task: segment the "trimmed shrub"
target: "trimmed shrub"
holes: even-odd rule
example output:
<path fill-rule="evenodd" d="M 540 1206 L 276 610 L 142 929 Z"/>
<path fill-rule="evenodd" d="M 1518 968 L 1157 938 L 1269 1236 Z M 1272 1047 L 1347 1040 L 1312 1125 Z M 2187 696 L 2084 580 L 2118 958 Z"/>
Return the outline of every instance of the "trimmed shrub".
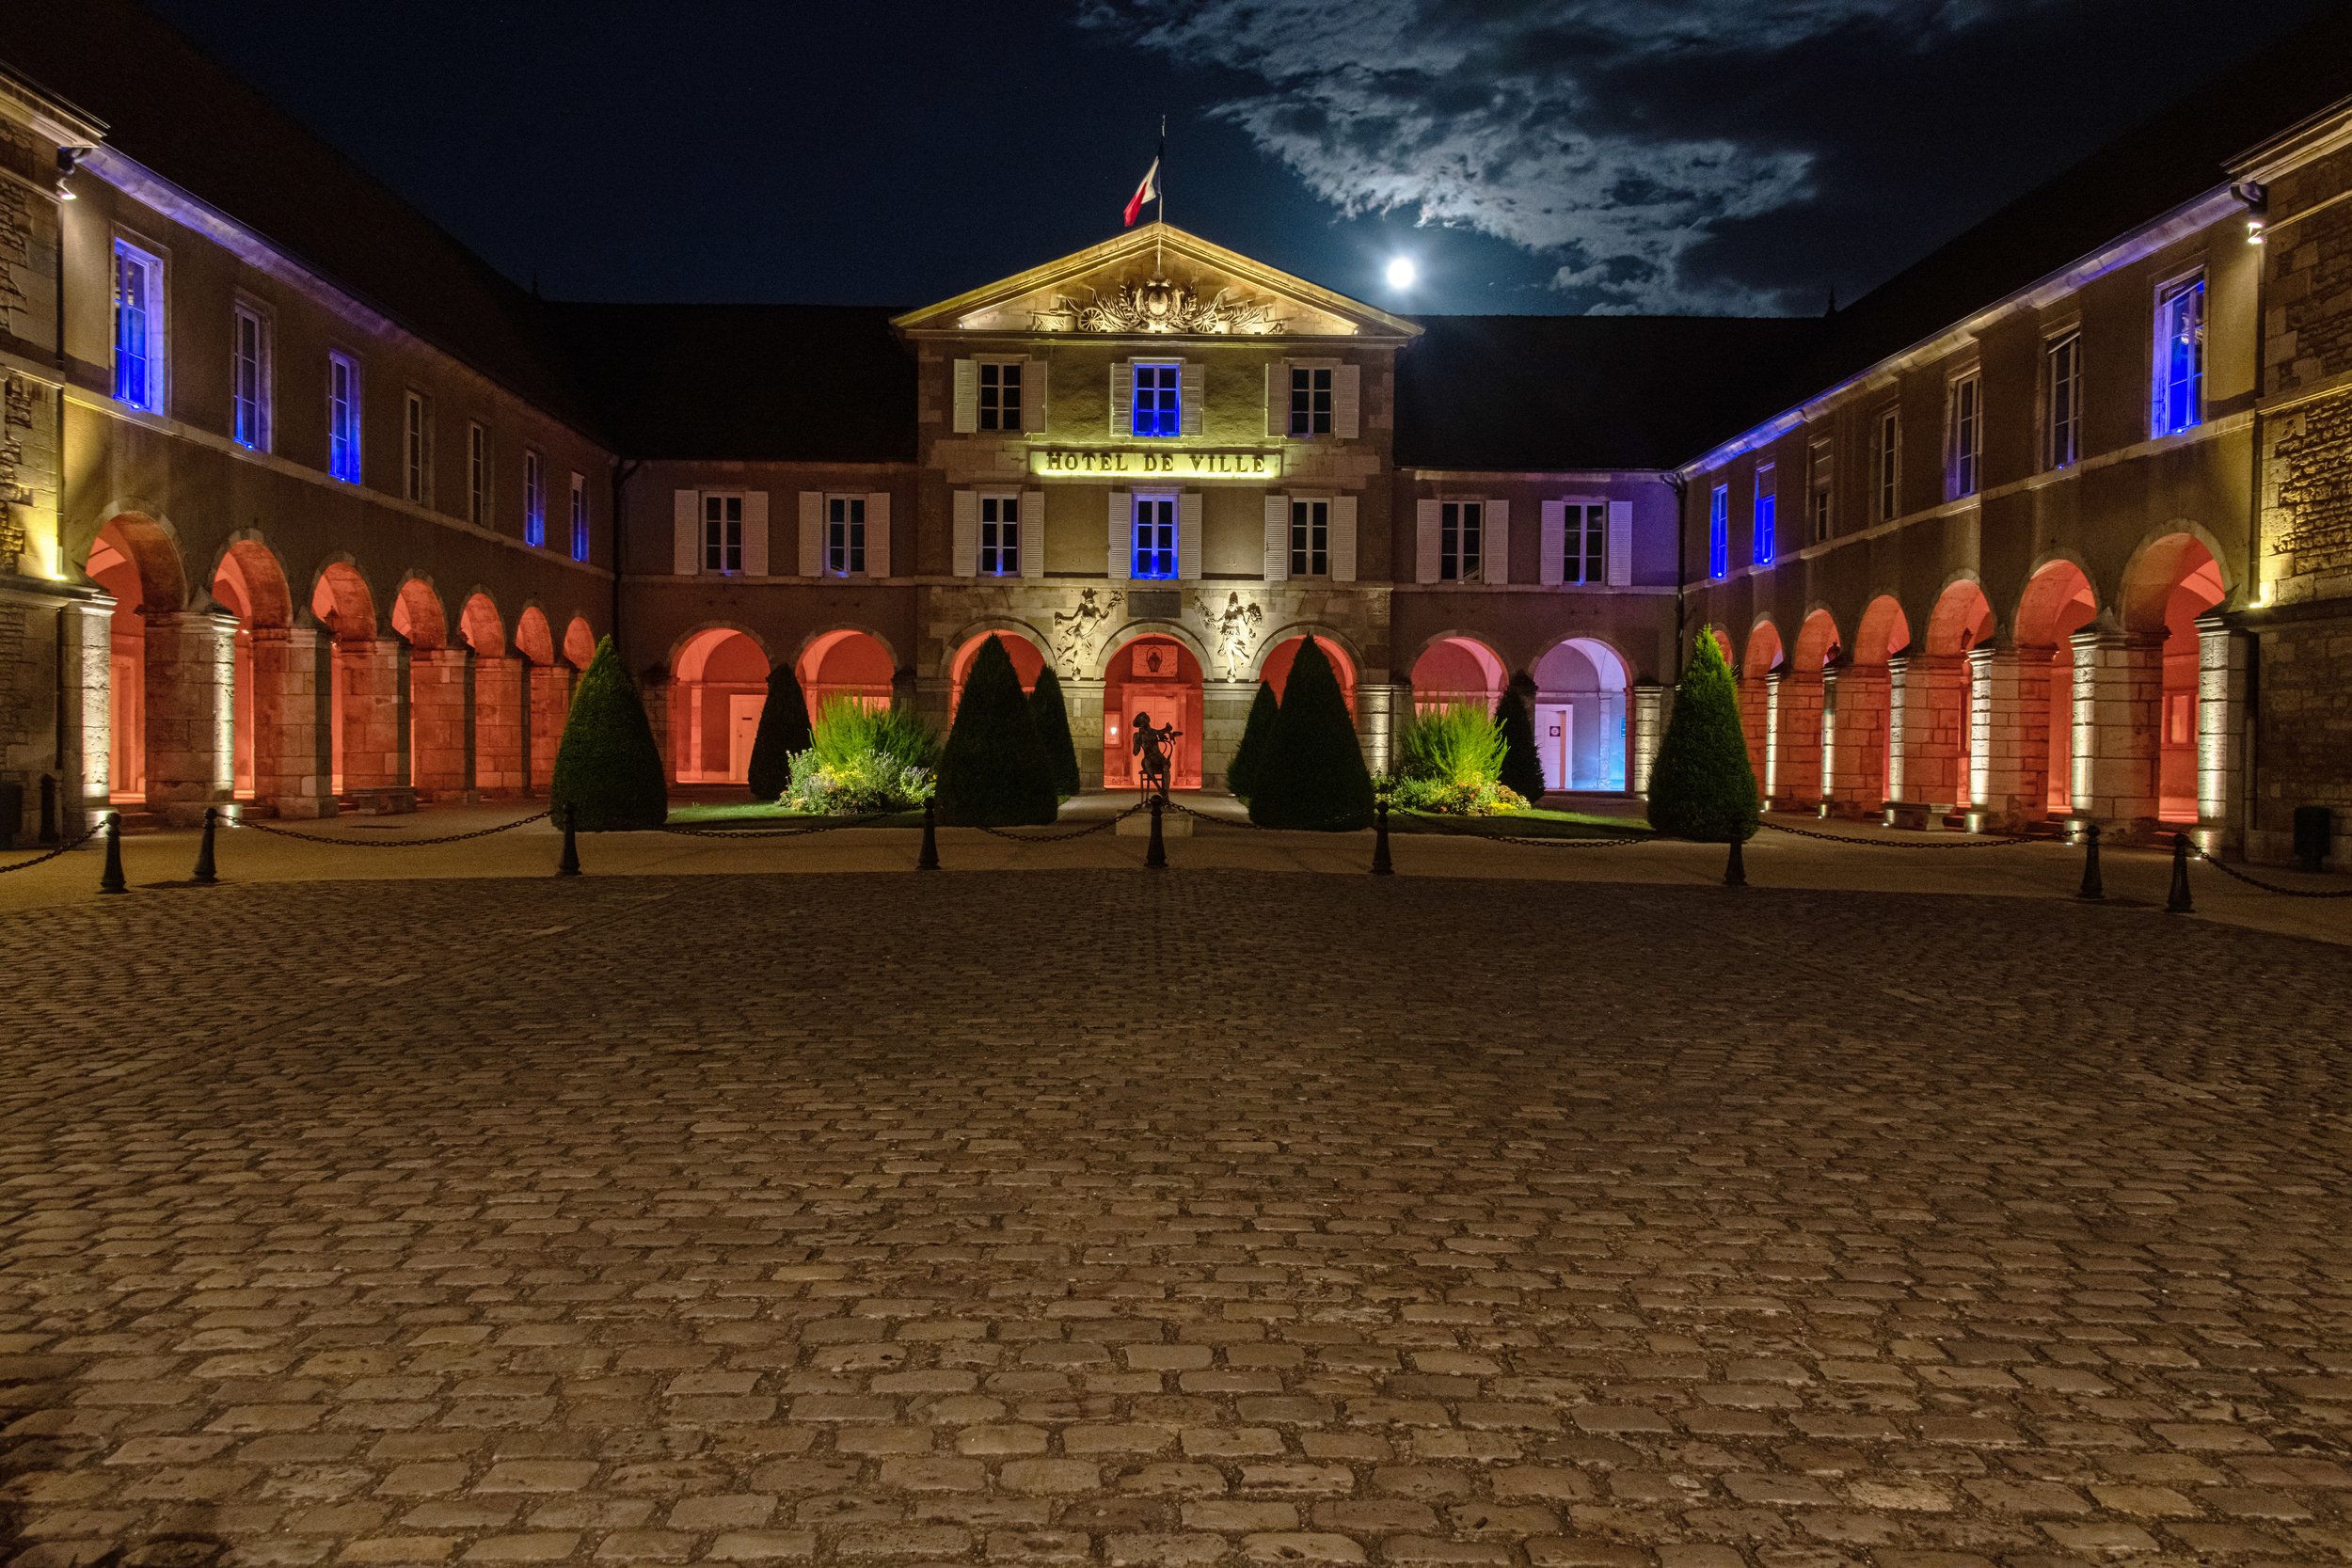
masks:
<path fill-rule="evenodd" d="M 1033 724 L 1045 753 L 1057 796 L 1066 799 L 1077 795 L 1081 787 L 1079 768 L 1065 703 L 1057 673 L 1050 664 L 1042 669 L 1028 699 Z"/>
<path fill-rule="evenodd" d="M 958 708 L 939 763 L 937 798 L 941 821 L 959 825 L 995 826 L 1054 822 L 1058 812 L 1053 771 L 1009 656 L 997 638 L 990 637 L 981 645 L 965 678 Z"/>
<path fill-rule="evenodd" d="M 1505 748 L 1498 777 L 1501 784 L 1529 800 L 1538 800 L 1545 792 L 1545 779 L 1534 729 L 1534 710 L 1537 688 L 1532 676 L 1523 671 L 1515 673 L 1498 704 L 1496 718 Z"/>
<path fill-rule="evenodd" d="M 1328 660 L 1311 636 L 1303 643 L 1290 673 L 1279 715 L 1251 781 L 1250 819 L 1263 827 L 1349 832 L 1370 825 L 1374 804 L 1374 788 L 1343 695 Z"/>
<path fill-rule="evenodd" d="M 876 707 L 853 698 L 836 697 L 826 700 L 813 728 L 809 746 L 790 758 L 791 781 L 782 799 L 793 810 L 819 815 L 843 815 L 914 809 L 933 796 L 937 736 L 917 714 L 900 707 Z"/>
<path fill-rule="evenodd" d="M 560 743 L 549 792 L 550 817 L 559 829 L 567 824 L 583 832 L 657 829 L 667 820 L 666 783 L 661 757 L 639 695 L 609 636 L 600 641 L 576 691 Z"/>
<path fill-rule="evenodd" d="M 782 797 L 791 783 L 793 756 L 812 746 L 813 732 L 806 699 L 790 664 L 776 665 L 768 678 L 766 696 L 748 765 L 748 784 L 755 799 L 773 800 Z"/>
<path fill-rule="evenodd" d="M 1254 791 L 1254 778 L 1263 761 L 1267 743 L 1279 713 L 1279 702 L 1270 683 L 1262 679 L 1248 714 L 1244 732 L 1226 773 L 1227 787 L 1235 797 L 1247 802 Z"/>
<path fill-rule="evenodd" d="M 1505 756 L 1504 736 L 1497 720 L 1488 716 L 1482 704 L 1453 704 L 1417 713 L 1398 738 L 1399 778 L 1457 785 L 1493 784 L 1499 782 Z"/>
<path fill-rule="evenodd" d="M 1751 836 L 1757 829 L 1760 814 L 1756 785 L 1740 725 L 1736 684 L 1711 628 L 1703 628 L 1694 656 L 1677 686 L 1672 712 L 1648 780 L 1648 820 L 1661 832 L 1702 842 L 1727 843 Z"/>
<path fill-rule="evenodd" d="M 1454 782 L 1427 778 L 1400 778 L 1393 781 L 1390 796 L 1392 808 L 1450 816 L 1488 816 L 1525 812 L 1528 804 L 1523 796 L 1491 780 Z"/>

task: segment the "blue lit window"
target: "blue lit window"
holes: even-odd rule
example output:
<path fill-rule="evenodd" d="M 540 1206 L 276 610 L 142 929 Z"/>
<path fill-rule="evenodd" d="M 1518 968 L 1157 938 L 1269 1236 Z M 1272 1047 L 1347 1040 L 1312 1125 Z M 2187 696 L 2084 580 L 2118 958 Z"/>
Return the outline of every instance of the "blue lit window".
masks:
<path fill-rule="evenodd" d="M 329 430 L 328 472 L 334 479 L 357 484 L 361 481 L 361 383 L 358 366 L 352 357 L 339 351 L 329 354 Z"/>
<path fill-rule="evenodd" d="M 571 556 L 574 561 L 588 561 L 590 548 L 589 510 L 586 479 L 579 473 L 573 473 L 570 478 Z"/>
<path fill-rule="evenodd" d="M 1948 388 L 1947 499 L 1957 499 L 1977 494 L 1980 484 L 1981 422 L 1981 383 L 1977 373 L 1972 372 L 1952 381 Z"/>
<path fill-rule="evenodd" d="M 1712 489 L 1709 502 L 1708 571 L 1710 578 L 1721 579 L 1728 575 L 1728 484 L 1719 484 Z"/>
<path fill-rule="evenodd" d="M 240 447 L 259 451 L 268 449 L 269 370 L 267 325 L 258 311 L 240 306 L 233 309 L 232 354 L 232 437 Z"/>
<path fill-rule="evenodd" d="M 524 500 L 524 542 L 534 546 L 544 546 L 546 540 L 544 458 L 535 450 L 525 448 L 523 476 Z"/>
<path fill-rule="evenodd" d="M 1175 436 L 1181 434 L 1180 381 L 1181 366 L 1175 363 L 1137 363 L 1133 366 L 1132 433 L 1138 436 Z"/>
<path fill-rule="evenodd" d="M 1020 577 L 1020 503 L 1017 495 L 986 495 L 979 499 L 978 572 L 983 576 Z"/>
<path fill-rule="evenodd" d="M 123 402 L 146 411 L 162 413 L 164 353 L 163 268 L 158 259 L 118 238 L 114 245 L 114 395 Z"/>
<path fill-rule="evenodd" d="M 1146 580 L 1174 579 L 1179 576 L 1177 502 L 1173 496 L 1136 496 L 1134 502 L 1132 578 Z"/>
<path fill-rule="evenodd" d="M 1776 483 L 1775 466 L 1770 463 L 1757 466 L 1755 476 L 1752 554 L 1754 563 L 1769 566 L 1776 557 Z"/>
<path fill-rule="evenodd" d="M 2202 422 L 2201 393 L 2204 327 L 2204 280 L 2201 276 L 2169 286 L 2160 296 L 2156 314 L 2153 435 L 2170 435 L 2192 428 Z"/>

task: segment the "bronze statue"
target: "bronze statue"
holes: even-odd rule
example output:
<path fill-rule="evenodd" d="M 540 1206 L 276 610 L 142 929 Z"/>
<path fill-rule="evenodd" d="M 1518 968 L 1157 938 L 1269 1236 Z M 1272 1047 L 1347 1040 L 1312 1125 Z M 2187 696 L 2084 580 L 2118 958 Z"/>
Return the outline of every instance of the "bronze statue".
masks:
<path fill-rule="evenodd" d="M 1138 770 L 1143 792 L 1147 799 L 1155 792 L 1165 800 L 1170 788 L 1172 743 L 1183 733 L 1172 725 L 1162 727 L 1154 725 L 1147 713 L 1138 711 L 1133 717 L 1131 750 L 1140 759 Z"/>

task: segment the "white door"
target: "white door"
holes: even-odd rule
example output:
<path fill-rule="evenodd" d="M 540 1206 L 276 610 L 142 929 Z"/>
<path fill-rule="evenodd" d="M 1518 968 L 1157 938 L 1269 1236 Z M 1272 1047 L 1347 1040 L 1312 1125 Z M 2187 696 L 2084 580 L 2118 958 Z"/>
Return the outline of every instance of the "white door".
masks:
<path fill-rule="evenodd" d="M 1568 704 L 1538 704 L 1535 708 L 1535 722 L 1546 786 L 1550 790 L 1564 790 L 1569 787 L 1572 776 L 1573 705 Z"/>
<path fill-rule="evenodd" d="M 730 694 L 730 757 L 728 778 L 730 782 L 745 782 L 748 778 L 749 764 L 765 699 L 763 694 Z"/>

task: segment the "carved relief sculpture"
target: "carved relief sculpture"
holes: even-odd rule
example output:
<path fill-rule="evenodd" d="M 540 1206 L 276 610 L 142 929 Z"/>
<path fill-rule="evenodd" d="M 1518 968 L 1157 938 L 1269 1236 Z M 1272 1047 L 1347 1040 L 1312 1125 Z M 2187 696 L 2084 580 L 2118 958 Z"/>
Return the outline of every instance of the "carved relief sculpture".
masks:
<path fill-rule="evenodd" d="M 1213 660 L 1223 665 L 1225 680 L 1243 679 L 1263 614 L 1262 607 L 1253 602 L 1243 602 L 1238 593 L 1230 593 L 1226 606 L 1220 609 L 1206 595 L 1199 603 L 1200 614 L 1213 632 Z"/>
<path fill-rule="evenodd" d="M 1065 677 L 1077 679 L 1091 660 L 1094 644 L 1123 596 L 1119 592 L 1082 589 L 1072 610 L 1053 613 L 1055 631 L 1054 655 Z"/>
<path fill-rule="evenodd" d="M 1031 329 L 1047 331 L 1136 334 L 1271 335 L 1284 331 L 1284 324 L 1269 304 L 1234 299 L 1231 289 L 1222 289 L 1205 301 L 1193 287 L 1156 275 L 1147 282 L 1121 281 L 1108 297 L 1089 289 L 1089 301 L 1081 304 L 1067 294 L 1057 294 L 1044 309 L 1030 312 Z"/>

